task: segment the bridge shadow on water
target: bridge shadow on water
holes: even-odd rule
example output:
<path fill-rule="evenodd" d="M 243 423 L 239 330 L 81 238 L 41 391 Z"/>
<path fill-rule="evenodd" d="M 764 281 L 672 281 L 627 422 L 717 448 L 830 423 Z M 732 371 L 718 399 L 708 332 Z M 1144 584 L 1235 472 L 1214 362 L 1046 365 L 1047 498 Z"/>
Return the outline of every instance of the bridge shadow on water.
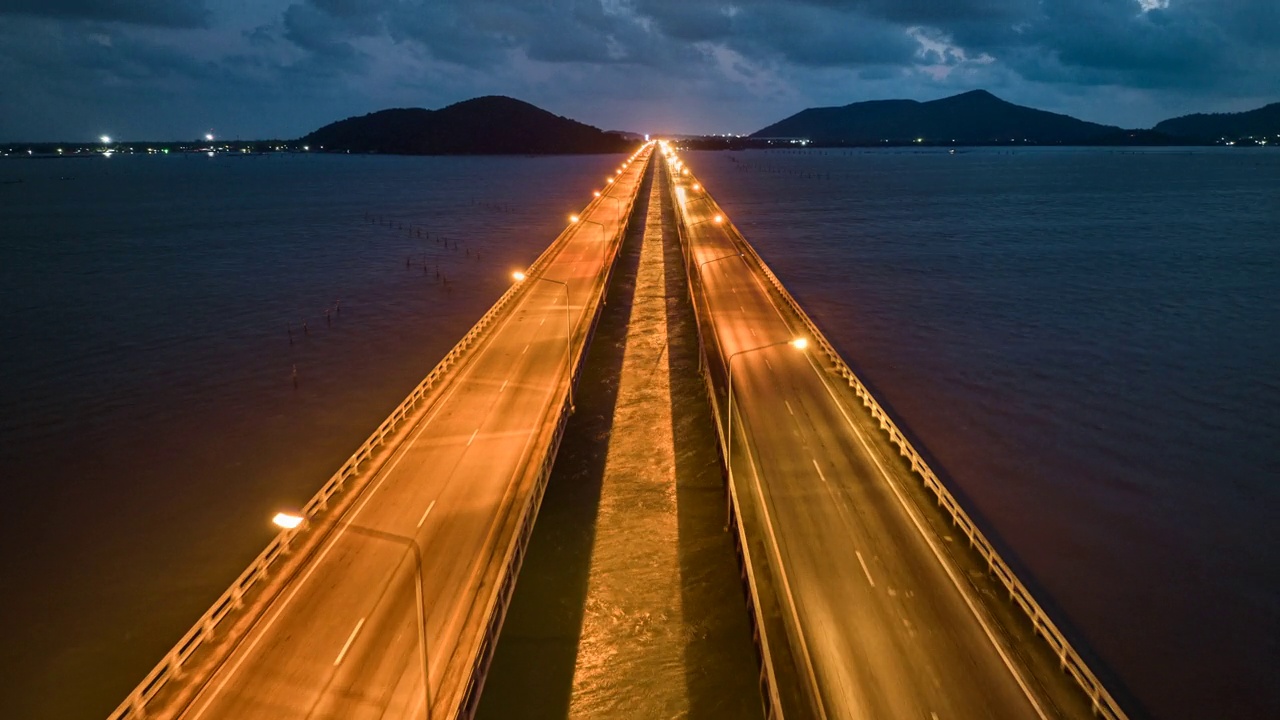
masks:
<path fill-rule="evenodd" d="M 592 556 L 596 543 L 604 477 L 636 287 L 652 182 L 661 182 L 651 172 L 641 188 L 576 399 L 578 409 L 569 422 L 478 709 L 477 718 L 567 718 L 585 712 L 574 704 L 574 680 L 586 617 Z M 733 545 L 724 529 L 725 495 L 709 408 L 699 376 L 696 334 L 669 197 L 661 188 L 663 274 L 660 292 L 664 292 L 667 330 L 665 352 L 670 389 L 675 475 L 675 518 L 681 613 L 668 621 L 682 623 L 675 633 L 684 674 L 684 703 L 689 718 L 762 718 L 757 681 L 758 671 Z M 608 703 L 620 717 L 644 717 L 668 705 L 662 699 L 635 697 L 643 692 L 627 685 L 625 672 L 619 672 L 618 684 L 607 691 L 619 696 Z M 619 654 L 646 648 L 616 647 Z"/>
<path fill-rule="evenodd" d="M 759 671 L 733 541 L 725 526 L 727 507 L 726 485 L 715 446 L 714 422 L 699 371 L 697 332 L 669 192 L 663 191 L 663 243 L 670 386 L 675 457 L 681 590 L 687 638 L 684 651 L 690 718 L 763 718 L 762 704 L 757 681 Z"/>

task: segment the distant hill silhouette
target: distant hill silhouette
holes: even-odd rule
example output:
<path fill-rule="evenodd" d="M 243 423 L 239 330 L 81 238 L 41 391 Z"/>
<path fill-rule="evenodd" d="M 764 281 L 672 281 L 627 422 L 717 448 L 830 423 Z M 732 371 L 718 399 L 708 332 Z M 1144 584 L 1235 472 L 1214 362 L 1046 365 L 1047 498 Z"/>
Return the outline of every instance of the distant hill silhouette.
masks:
<path fill-rule="evenodd" d="M 1121 132 L 1121 128 L 1086 122 L 1067 116 L 1008 103 L 984 90 L 977 90 L 933 101 L 895 100 L 859 102 L 841 107 L 810 108 L 753 133 L 754 138 L 780 137 L 809 139 L 819 143 L 842 143 L 869 144 L 887 141 L 894 143 L 912 142 L 918 138 L 931 143 L 954 141 L 958 143 L 977 144 L 1015 140 L 1049 144 L 1087 143 L 1096 138 Z"/>
<path fill-rule="evenodd" d="M 485 96 L 457 103 L 438 110 L 415 108 L 389 109 L 335 122 L 315 130 L 299 141 L 324 150 L 369 153 L 444 155 L 453 154 L 558 154 L 623 152 L 630 149 L 630 143 L 621 136 L 550 113 L 526 102 L 503 96 Z"/>
<path fill-rule="evenodd" d="M 1268 137 L 1280 135 L 1280 101 L 1248 112 L 1211 114 L 1192 114 L 1162 121 L 1155 126 L 1154 130 L 1171 136 L 1206 141 L 1214 141 L 1221 138 L 1234 139 L 1246 137 Z"/>

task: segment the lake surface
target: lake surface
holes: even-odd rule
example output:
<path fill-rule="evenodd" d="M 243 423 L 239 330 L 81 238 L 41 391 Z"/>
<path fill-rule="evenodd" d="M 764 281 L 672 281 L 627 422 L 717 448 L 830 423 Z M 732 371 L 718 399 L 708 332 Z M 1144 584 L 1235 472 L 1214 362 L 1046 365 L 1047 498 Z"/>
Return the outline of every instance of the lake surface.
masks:
<path fill-rule="evenodd" d="M 966 151 L 764 151 L 684 154 L 686 161 L 850 363 L 906 423 L 1023 566 L 1153 715 L 1162 718 L 1280 718 L 1280 536 L 1272 513 L 1280 506 L 1280 153 L 1272 151 L 990 150 Z"/>
<path fill-rule="evenodd" d="M 531 158 L 415 158 L 300 156 L 132 157 L 0 161 L 0 188 L 0 377 L 0 470 L 5 498 L 0 610 L 0 718 L 101 718 L 114 708 L 266 544 L 275 531 L 268 520 L 277 509 L 302 505 L 508 286 L 510 271 L 526 266 L 551 242 L 620 159 L 614 156 Z"/>
<path fill-rule="evenodd" d="M 1280 717 L 1280 536 L 1270 518 L 1280 491 L 1280 152 L 977 151 L 957 153 L 860 151 L 688 153 L 686 159 L 832 340 L 911 429 L 1036 581 L 1155 716 L 1169 718 Z M 618 158 L 120 157 L 0 162 L 0 205 L 0 481 L 7 490 L 0 609 L 0 718 L 98 718 L 114 707 L 268 541 L 275 509 L 302 504 L 504 290 L 510 269 L 527 265 L 556 235 Z"/>

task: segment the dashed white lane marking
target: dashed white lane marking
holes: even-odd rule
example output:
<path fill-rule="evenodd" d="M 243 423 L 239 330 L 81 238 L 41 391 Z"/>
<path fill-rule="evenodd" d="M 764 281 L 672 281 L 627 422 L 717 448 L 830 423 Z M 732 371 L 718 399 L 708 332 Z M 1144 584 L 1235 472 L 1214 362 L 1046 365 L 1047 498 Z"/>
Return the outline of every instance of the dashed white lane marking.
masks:
<path fill-rule="evenodd" d="M 784 404 L 785 404 L 789 412 L 793 417 L 795 414 L 792 408 L 789 403 L 789 401 L 784 400 Z"/>
<path fill-rule="evenodd" d="M 505 380 L 500 388 L 499 392 L 503 391 L 507 385 L 509 381 L 509 379 Z"/>
<path fill-rule="evenodd" d="M 768 368 L 771 370 L 773 369 L 770 361 L 769 361 L 766 357 L 765 362 Z"/>
<path fill-rule="evenodd" d="M 469 439 L 467 443 L 468 448 L 471 445 L 475 438 L 478 433 L 478 427 L 472 434 Z"/>
<path fill-rule="evenodd" d="M 757 335 L 756 331 L 754 329 L 750 329 L 750 332 L 753 337 L 756 337 Z"/>
<path fill-rule="evenodd" d="M 526 353 L 529 348 L 530 344 L 529 346 L 528 343 L 522 351 L 522 355 Z"/>
<path fill-rule="evenodd" d="M 855 550 L 858 560 L 866 576 L 871 587 L 875 588 L 875 583 L 863 558 L 860 551 Z"/>
<path fill-rule="evenodd" d="M 437 502 L 433 500 L 428 507 L 421 517 L 416 526 L 417 528 L 421 528 L 430 513 L 434 507 Z"/>
<path fill-rule="evenodd" d="M 928 546 L 972 614 L 979 623 L 992 645 L 1041 720 L 1049 720 L 1047 715 L 1021 675 L 1014 666 L 1003 646 L 998 642 L 994 633 L 958 579 L 953 568 L 945 562 L 937 545 L 925 530 L 921 521 L 912 510 L 895 483 L 890 479 L 888 471 L 844 408 L 827 378 L 812 354 L 804 354 L 807 360 L 858 440 L 877 467 L 908 517 Z M 760 277 L 752 273 L 751 277 L 763 295 L 768 297 L 768 291 Z M 771 304 L 780 320 L 787 326 L 788 322 L 781 309 L 775 304 Z"/>
<path fill-rule="evenodd" d="M 819 465 L 816 459 L 811 459 L 816 471 L 818 472 L 820 478 L 824 483 L 828 482 Z"/>
<path fill-rule="evenodd" d="M 545 318 L 543 318 L 540 322 L 539 324 L 540 326 L 544 324 L 545 322 Z"/>
<path fill-rule="evenodd" d="M 336 666 L 341 663 L 365 622 L 365 618 L 360 618 L 334 662 L 333 665 Z"/>

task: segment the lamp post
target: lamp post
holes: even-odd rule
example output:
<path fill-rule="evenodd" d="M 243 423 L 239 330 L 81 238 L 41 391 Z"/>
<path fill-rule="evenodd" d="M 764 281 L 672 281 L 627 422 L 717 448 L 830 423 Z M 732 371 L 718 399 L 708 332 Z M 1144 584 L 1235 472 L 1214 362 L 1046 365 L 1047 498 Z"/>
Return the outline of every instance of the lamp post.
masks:
<path fill-rule="evenodd" d="M 691 234 L 693 229 L 699 225 L 710 222 L 719 225 L 723 223 L 724 217 L 720 214 L 716 214 L 713 216 L 693 223 L 688 226 Z M 686 262 L 690 261 L 692 258 L 692 238 L 690 238 L 689 246 L 690 245 Z"/>
<path fill-rule="evenodd" d="M 571 215 L 569 219 L 571 223 L 576 224 L 580 222 L 586 224 L 591 224 L 601 228 L 602 245 L 601 243 L 602 253 L 602 270 L 605 262 L 607 251 L 607 228 L 601 223 L 584 218 L 577 215 Z"/>
<path fill-rule="evenodd" d="M 406 536 L 362 526 L 339 518 L 336 522 L 345 529 L 377 539 L 394 542 L 407 546 L 414 556 L 416 609 L 417 621 L 420 643 L 422 672 L 424 687 L 425 712 L 427 720 L 432 717 L 428 647 L 427 642 L 425 607 L 423 592 L 423 561 L 420 547 L 414 539 Z M 297 513 L 279 512 L 273 517 L 273 521 L 277 526 L 287 529 L 298 528 L 307 519 Z"/>
<path fill-rule="evenodd" d="M 603 194 L 599 191 L 594 191 L 594 196 L 598 198 L 602 198 L 614 201 L 615 203 L 615 217 L 620 223 L 621 219 L 621 208 L 622 198 L 617 197 L 610 194 Z"/>
<path fill-rule="evenodd" d="M 734 390 L 733 385 L 733 360 L 739 356 L 782 345 L 790 345 L 796 349 L 803 351 L 807 346 L 807 338 L 800 337 L 790 340 L 779 341 L 756 347 L 738 351 L 730 355 L 727 362 L 728 370 L 728 400 L 726 454 L 726 465 L 728 472 L 728 481 L 731 488 L 733 487 L 732 443 L 733 434 L 732 430 Z"/>
<path fill-rule="evenodd" d="M 566 323 L 566 352 L 568 383 L 568 395 L 570 414 L 575 411 L 573 396 L 572 357 L 571 345 L 572 327 L 569 307 L 570 303 L 569 288 L 566 282 L 537 275 L 533 279 L 561 285 L 564 289 L 566 301 L 565 311 Z M 517 271 L 511 275 L 519 283 L 529 278 L 525 273 Z"/>

